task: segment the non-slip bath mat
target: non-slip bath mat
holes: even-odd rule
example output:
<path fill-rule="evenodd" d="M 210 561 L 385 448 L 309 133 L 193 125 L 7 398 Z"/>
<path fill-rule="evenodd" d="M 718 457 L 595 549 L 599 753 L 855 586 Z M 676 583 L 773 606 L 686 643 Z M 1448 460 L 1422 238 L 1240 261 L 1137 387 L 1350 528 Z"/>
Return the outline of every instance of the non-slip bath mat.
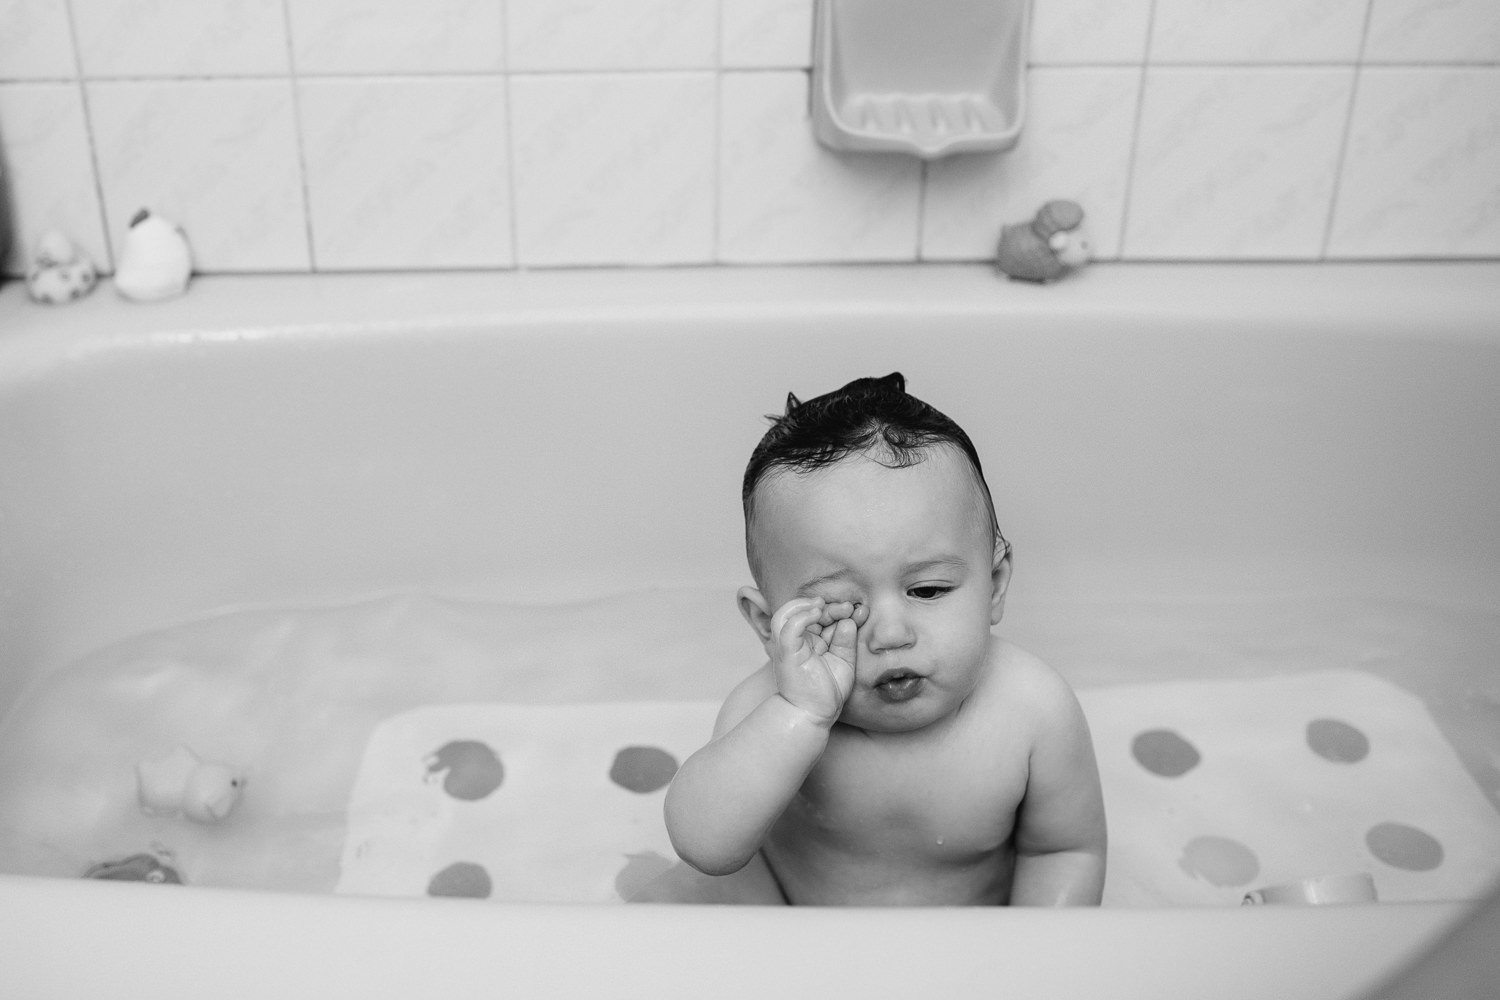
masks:
<path fill-rule="evenodd" d="M 1105 902 L 1111 905 L 1235 904 L 1250 888 L 1318 875 L 1369 871 L 1383 900 L 1463 898 L 1478 895 L 1500 871 L 1500 819 L 1418 700 L 1383 680 L 1354 671 L 1331 671 L 1265 679 L 1158 683 L 1080 691 L 1095 741 L 1110 824 L 1110 860 Z M 674 863 L 661 815 L 662 799 L 675 767 L 708 739 L 717 703 L 676 702 L 567 705 L 469 704 L 421 708 L 384 720 L 372 734 L 352 790 L 338 892 L 399 896 L 464 896 L 527 902 L 617 902 Z"/>

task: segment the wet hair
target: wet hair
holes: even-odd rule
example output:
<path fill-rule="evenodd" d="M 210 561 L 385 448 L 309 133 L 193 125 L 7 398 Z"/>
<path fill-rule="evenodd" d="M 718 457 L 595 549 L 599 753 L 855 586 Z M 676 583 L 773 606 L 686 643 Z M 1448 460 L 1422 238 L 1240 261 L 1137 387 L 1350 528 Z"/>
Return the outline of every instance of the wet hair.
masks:
<path fill-rule="evenodd" d="M 836 390 L 803 402 L 789 392 L 784 415 L 767 415 L 772 425 L 753 451 L 743 477 L 742 490 L 747 553 L 753 575 L 759 580 L 760 569 L 751 534 L 756 489 L 767 477 L 784 472 L 805 474 L 831 465 L 853 454 L 866 455 L 889 468 L 905 468 L 921 462 L 932 448 L 951 445 L 965 456 L 984 502 L 997 548 L 1010 549 L 999 528 L 993 502 L 975 446 L 960 426 L 937 409 L 906 392 L 904 375 L 896 371 L 883 378 L 860 378 Z"/>

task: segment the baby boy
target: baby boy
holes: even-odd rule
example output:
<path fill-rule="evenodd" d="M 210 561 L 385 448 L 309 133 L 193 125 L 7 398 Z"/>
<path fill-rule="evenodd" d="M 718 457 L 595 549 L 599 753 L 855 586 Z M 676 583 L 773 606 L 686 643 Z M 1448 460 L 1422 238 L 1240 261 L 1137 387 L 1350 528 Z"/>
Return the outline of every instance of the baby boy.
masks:
<path fill-rule="evenodd" d="M 751 457 L 743 487 L 748 558 L 756 586 L 740 589 L 738 606 L 768 652 L 768 661 L 733 689 L 719 712 L 711 741 L 684 763 L 667 793 L 666 822 L 676 851 L 698 873 L 733 877 L 738 893 L 798 904 L 1098 904 L 1104 879 L 1106 830 L 1099 780 L 1087 725 L 1070 686 L 1045 664 L 990 632 L 1000 620 L 1012 565 L 976 451 L 962 428 L 906 391 L 901 374 L 862 379 L 802 404 L 793 397 Z"/>

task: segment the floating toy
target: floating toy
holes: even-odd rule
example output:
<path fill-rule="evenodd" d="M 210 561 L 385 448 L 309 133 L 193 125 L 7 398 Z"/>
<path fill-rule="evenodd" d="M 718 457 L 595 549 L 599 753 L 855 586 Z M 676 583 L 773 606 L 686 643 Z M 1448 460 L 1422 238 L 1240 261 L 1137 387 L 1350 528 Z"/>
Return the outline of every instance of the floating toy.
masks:
<path fill-rule="evenodd" d="M 92 879 L 126 881 L 138 881 L 162 884 L 184 884 L 177 870 L 167 863 L 171 859 L 170 852 L 163 851 L 159 854 L 138 853 L 119 860 L 100 862 L 86 870 L 83 877 Z"/>
<path fill-rule="evenodd" d="M 116 291 L 125 298 L 140 301 L 151 301 L 174 297 L 185 293 L 192 271 L 191 251 L 182 228 L 142 207 L 132 219 L 126 236 L 114 280 Z"/>
<path fill-rule="evenodd" d="M 1242 900 L 1242 905 L 1269 905 L 1273 904 L 1316 905 L 1373 902 L 1378 899 L 1373 877 L 1367 873 L 1348 874 L 1307 878 L 1294 882 L 1258 889 L 1246 893 Z"/>
<path fill-rule="evenodd" d="M 79 299 L 91 292 L 96 285 L 98 276 L 96 267 L 87 254 L 63 233 L 55 230 L 45 233 L 38 242 L 36 256 L 25 273 L 25 282 L 28 293 L 33 300 L 45 304 L 61 304 Z"/>
<path fill-rule="evenodd" d="M 1084 213 L 1081 207 L 1072 201 L 1056 200 L 1045 203 L 1030 222 L 1002 226 L 995 265 L 1001 272 L 1016 280 L 1043 282 L 1054 280 L 1089 261 L 1092 251 L 1091 243 L 1083 225 Z"/>
<path fill-rule="evenodd" d="M 203 761 L 186 746 L 178 746 L 169 755 L 137 763 L 138 796 L 141 809 L 148 815 L 161 816 L 186 815 L 189 819 L 203 823 L 212 823 L 225 819 L 238 803 L 245 781 L 239 773 L 227 765 Z"/>

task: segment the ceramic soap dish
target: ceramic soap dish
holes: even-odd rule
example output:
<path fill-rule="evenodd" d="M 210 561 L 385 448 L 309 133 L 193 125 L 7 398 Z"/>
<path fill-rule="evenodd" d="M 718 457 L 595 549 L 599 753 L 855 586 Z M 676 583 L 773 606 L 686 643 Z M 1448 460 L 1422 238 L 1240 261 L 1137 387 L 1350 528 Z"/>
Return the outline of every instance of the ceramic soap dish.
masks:
<path fill-rule="evenodd" d="M 961 152 L 1000 151 L 1016 144 L 1024 113 L 1024 79 L 1030 0 L 818 0 L 813 67 L 812 110 L 815 134 L 824 145 L 840 150 L 909 153 L 929 160 Z"/>

